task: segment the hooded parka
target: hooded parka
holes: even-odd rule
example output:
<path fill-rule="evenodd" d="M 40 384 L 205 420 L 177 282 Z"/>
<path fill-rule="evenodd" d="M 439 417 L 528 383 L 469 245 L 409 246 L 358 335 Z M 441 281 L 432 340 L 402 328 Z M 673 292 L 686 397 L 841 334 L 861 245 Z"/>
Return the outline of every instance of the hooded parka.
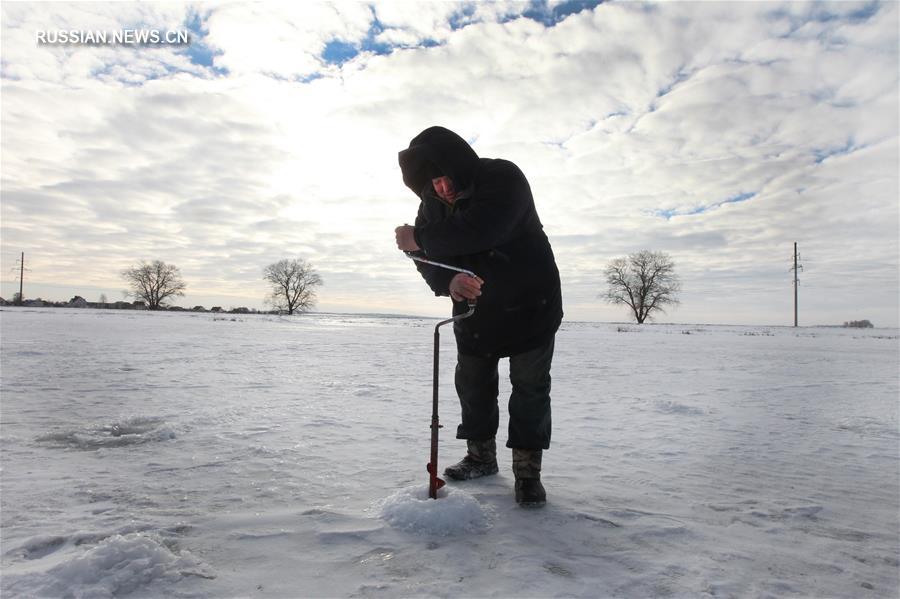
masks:
<path fill-rule="evenodd" d="M 559 275 L 552 250 L 536 211 L 530 187 L 522 171 L 512 162 L 501 159 L 479 158 L 467 142 L 455 133 L 442 127 L 431 127 L 416 136 L 398 156 L 404 182 L 420 199 L 414 234 L 417 245 L 429 259 L 470 270 L 484 281 L 474 315 L 453 325 L 458 348 L 463 354 L 504 357 L 525 352 L 547 343 L 557 331 L 563 315 Z M 450 281 L 457 273 L 442 268 L 416 262 L 417 268 L 436 295 L 448 297 Z M 435 195 L 431 179 L 442 175 L 450 178 L 459 194 L 452 205 Z M 453 304 L 454 315 L 468 311 L 466 300 Z"/>

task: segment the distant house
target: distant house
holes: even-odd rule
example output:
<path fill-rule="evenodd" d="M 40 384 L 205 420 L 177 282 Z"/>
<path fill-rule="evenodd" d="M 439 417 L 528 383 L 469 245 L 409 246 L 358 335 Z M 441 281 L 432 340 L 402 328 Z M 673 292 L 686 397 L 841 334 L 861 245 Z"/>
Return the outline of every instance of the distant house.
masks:
<path fill-rule="evenodd" d="M 206 312 L 206 309 L 201 305 L 199 305 L 192 308 L 192 311 L 197 312 Z"/>
<path fill-rule="evenodd" d="M 214 306 L 216 307 L 212 307 L 210 311 L 216 313 L 223 312 L 222 307 L 218 306 Z"/>
<path fill-rule="evenodd" d="M 25 300 L 23 303 L 24 306 L 31 307 L 45 307 L 45 302 L 40 298 L 30 300 Z"/>
<path fill-rule="evenodd" d="M 240 314 L 249 314 L 250 312 L 249 308 L 243 307 L 237 307 L 239 308 L 235 308 L 230 311 L 231 313 Z"/>
<path fill-rule="evenodd" d="M 146 305 L 144 301 L 140 300 L 135 300 L 131 305 L 132 309 L 140 310 L 144 310 L 146 309 Z"/>
<path fill-rule="evenodd" d="M 5 298 L 0 297 L 0 306 L 6 306 L 11 305 L 11 303 L 4 299 Z"/>

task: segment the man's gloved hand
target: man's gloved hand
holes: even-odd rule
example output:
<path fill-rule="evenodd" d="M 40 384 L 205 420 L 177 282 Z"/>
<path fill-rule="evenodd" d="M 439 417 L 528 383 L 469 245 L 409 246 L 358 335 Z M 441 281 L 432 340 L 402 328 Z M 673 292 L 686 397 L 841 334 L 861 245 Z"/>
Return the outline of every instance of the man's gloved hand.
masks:
<path fill-rule="evenodd" d="M 464 273 L 458 273 L 450 282 L 449 287 L 451 298 L 455 301 L 474 300 L 481 295 L 481 287 L 484 282 L 480 277 L 472 277 Z"/>
<path fill-rule="evenodd" d="M 398 249 L 405 251 L 416 251 L 420 249 L 415 240 L 414 233 L 414 227 L 406 224 L 395 228 L 395 236 Z"/>

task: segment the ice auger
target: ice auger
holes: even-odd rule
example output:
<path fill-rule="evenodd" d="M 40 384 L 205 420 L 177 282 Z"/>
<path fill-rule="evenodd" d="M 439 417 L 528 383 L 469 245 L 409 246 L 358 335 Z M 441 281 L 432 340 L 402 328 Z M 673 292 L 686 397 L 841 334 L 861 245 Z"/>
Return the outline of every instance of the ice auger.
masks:
<path fill-rule="evenodd" d="M 431 428 L 431 437 L 430 460 L 426 467 L 429 474 L 429 498 L 437 499 L 437 490 L 445 485 L 445 481 L 438 477 L 438 443 L 440 426 L 438 411 L 439 381 L 439 353 L 440 327 L 448 323 L 460 321 L 473 315 L 475 310 L 476 304 L 475 300 L 468 300 L 468 311 L 440 322 L 435 326 L 434 335 L 433 384 L 433 394 Z M 475 278 L 475 274 L 470 271 L 430 260 L 407 252 L 407 256 L 416 261 L 463 273 Z"/>

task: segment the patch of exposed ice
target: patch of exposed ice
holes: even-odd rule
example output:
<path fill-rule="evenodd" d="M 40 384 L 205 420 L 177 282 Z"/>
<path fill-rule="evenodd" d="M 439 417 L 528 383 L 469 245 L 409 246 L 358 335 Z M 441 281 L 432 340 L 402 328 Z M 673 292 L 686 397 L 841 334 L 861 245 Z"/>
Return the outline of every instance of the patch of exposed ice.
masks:
<path fill-rule="evenodd" d="M 381 518 L 394 527 L 408 532 L 446 536 L 460 533 L 485 531 L 491 527 L 490 511 L 472 496 L 458 489 L 445 487 L 439 490 L 437 499 L 428 498 L 428 486 L 416 485 L 401 489 L 380 503 Z"/>
<path fill-rule="evenodd" d="M 108 448 L 123 447 L 151 442 L 170 440 L 176 437 L 175 432 L 161 417 L 134 417 L 118 422 L 80 429 L 70 430 L 60 430 L 35 438 L 38 443 L 54 447 L 84 450 L 94 450 Z"/>
<path fill-rule="evenodd" d="M 695 416 L 705 415 L 707 413 L 704 410 L 693 406 L 690 406 L 669 400 L 657 400 L 654 405 L 657 411 L 666 414 L 675 414 Z"/>

